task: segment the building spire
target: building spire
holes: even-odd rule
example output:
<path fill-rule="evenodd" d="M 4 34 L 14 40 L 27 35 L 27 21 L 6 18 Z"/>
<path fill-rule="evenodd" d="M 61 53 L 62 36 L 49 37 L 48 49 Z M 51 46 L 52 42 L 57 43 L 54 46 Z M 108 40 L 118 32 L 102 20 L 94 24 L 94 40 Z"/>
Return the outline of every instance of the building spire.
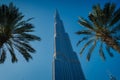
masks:
<path fill-rule="evenodd" d="M 55 20 L 60 20 L 60 18 L 58 10 L 56 8 L 55 15 Z"/>
<path fill-rule="evenodd" d="M 60 20 L 60 16 L 58 10 L 56 9 L 54 18 L 55 20 L 54 24 L 55 23 L 54 25 L 55 33 L 56 34 L 62 35 L 60 34 L 65 33 L 64 26 L 61 19 Z"/>

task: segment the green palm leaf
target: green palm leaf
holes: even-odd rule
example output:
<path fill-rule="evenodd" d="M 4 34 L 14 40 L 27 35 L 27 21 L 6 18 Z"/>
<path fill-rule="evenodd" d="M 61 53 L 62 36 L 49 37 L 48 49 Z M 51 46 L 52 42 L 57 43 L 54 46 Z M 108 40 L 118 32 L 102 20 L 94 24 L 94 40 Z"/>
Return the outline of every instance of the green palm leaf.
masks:
<path fill-rule="evenodd" d="M 12 58 L 11 59 L 12 63 L 19 61 L 18 60 L 15 54 L 14 49 L 12 43 L 13 42 L 8 41 L 8 43 L 7 47 L 9 51 Z"/>
<path fill-rule="evenodd" d="M 0 59 L 0 63 L 3 63 L 5 61 L 6 57 L 6 53 L 4 49 L 2 49 L 2 53 Z"/>
<path fill-rule="evenodd" d="M 90 35 L 92 34 L 92 31 L 88 30 L 84 30 L 76 32 L 76 34 L 81 35 L 81 34 Z"/>
<path fill-rule="evenodd" d="M 14 51 L 13 50 L 13 49 L 8 48 L 9 51 L 11 55 L 12 59 L 11 58 L 12 63 L 19 61 L 18 60 L 16 56 Z"/>
<path fill-rule="evenodd" d="M 76 43 L 77 46 L 82 42 L 88 39 L 90 37 L 84 37 L 80 40 L 79 40 L 77 44 Z"/>
<path fill-rule="evenodd" d="M 88 45 L 89 47 L 89 43 L 90 44 L 95 40 L 93 39 L 92 39 L 88 41 L 83 47 L 80 52 L 80 54 L 81 56 L 83 52 Z"/>
<path fill-rule="evenodd" d="M 120 24 L 116 25 L 111 31 L 111 33 L 114 33 L 120 31 Z"/>
<path fill-rule="evenodd" d="M 90 13 L 89 16 L 88 16 L 91 21 L 95 27 L 93 29 L 94 32 L 95 30 L 100 28 L 101 24 L 100 22 L 102 21 L 98 21 L 96 15 L 97 14 Z"/>
<path fill-rule="evenodd" d="M 88 19 L 89 18 L 93 23 L 97 23 L 96 22 L 97 19 L 93 13 L 89 13 Z"/>
<path fill-rule="evenodd" d="M 111 27 L 113 25 L 120 20 L 120 8 L 114 13 L 113 18 L 110 24 Z"/>
<path fill-rule="evenodd" d="M 96 17 L 98 17 L 102 15 L 100 14 L 101 12 L 100 4 L 96 4 L 98 5 L 95 5 L 92 7 L 94 12 L 95 15 L 96 13 Z"/>
<path fill-rule="evenodd" d="M 33 17 L 26 20 L 26 22 L 28 22 L 32 20 L 33 19 L 35 19 Z"/>
<path fill-rule="evenodd" d="M 86 20 L 81 17 L 79 17 L 78 23 L 81 25 L 85 26 L 85 27 L 90 29 L 93 30 L 94 30 L 92 25 L 91 25 L 89 21 Z"/>
<path fill-rule="evenodd" d="M 96 19 L 96 20 L 93 21 L 95 26 L 98 26 L 99 28 L 100 24 L 104 24 L 103 17 L 104 19 L 104 14 L 101 8 L 100 9 L 100 4 L 96 4 L 98 5 L 94 5 L 93 8 L 93 14 Z"/>
<path fill-rule="evenodd" d="M 21 42 L 17 40 L 13 40 L 15 44 L 17 44 L 25 49 L 30 52 L 34 53 L 35 51 L 35 49 L 31 47 L 28 43 Z"/>
<path fill-rule="evenodd" d="M 113 15 L 111 14 L 115 11 L 116 5 L 114 3 L 111 3 L 109 10 L 109 14 L 110 14 Z"/>
<path fill-rule="evenodd" d="M 92 46 L 89 50 L 88 54 L 87 55 L 87 60 L 89 61 L 93 51 L 96 45 L 96 40 L 94 40 L 94 44 Z"/>
<path fill-rule="evenodd" d="M 102 59 L 105 61 L 106 58 L 105 57 L 103 50 L 103 43 L 101 43 L 99 51 L 99 53 Z"/>
<path fill-rule="evenodd" d="M 114 57 L 113 53 L 110 51 L 110 47 L 108 46 L 106 46 L 106 49 L 110 57 Z"/>
<path fill-rule="evenodd" d="M 113 2 L 112 4 L 110 3 L 106 3 L 103 9 L 103 13 L 105 14 L 104 22 L 107 23 L 110 21 L 113 16 L 113 12 L 115 11 L 116 6 Z"/>
<path fill-rule="evenodd" d="M 33 58 L 32 57 L 28 51 L 25 51 L 27 50 L 22 47 L 16 44 L 15 43 L 15 48 L 21 53 L 26 60 L 26 61 L 30 61 L 28 60 Z"/>
<path fill-rule="evenodd" d="M 40 37 L 35 36 L 35 35 L 23 33 L 20 34 L 21 37 L 26 39 L 27 40 L 31 41 L 36 40 L 40 41 L 41 40 Z"/>
<path fill-rule="evenodd" d="M 118 40 L 119 42 L 120 38 L 120 35 L 116 35 L 115 37 L 114 35 L 114 39 Z"/>
<path fill-rule="evenodd" d="M 33 31 L 34 26 L 31 24 L 25 23 L 27 24 L 25 24 L 21 27 L 17 28 L 14 30 L 14 34 L 20 34 L 26 32 L 33 32 L 34 30 Z"/>
<path fill-rule="evenodd" d="M 19 21 L 15 20 L 17 22 L 13 22 L 18 24 L 14 24 L 15 26 L 13 27 L 18 28 L 22 25 L 24 26 L 22 27 L 27 27 L 25 28 L 32 26 L 30 27 L 34 28 L 35 27 L 31 24 L 29 23 L 27 23 L 31 20 L 35 18 L 29 18 L 29 19 L 25 21 L 21 21 L 21 20 L 24 16 L 21 15 L 18 19 L 18 20 Z M 28 25 L 29 25 L 30 26 L 28 26 Z M 28 29 L 29 29 L 30 28 L 28 28 Z"/>

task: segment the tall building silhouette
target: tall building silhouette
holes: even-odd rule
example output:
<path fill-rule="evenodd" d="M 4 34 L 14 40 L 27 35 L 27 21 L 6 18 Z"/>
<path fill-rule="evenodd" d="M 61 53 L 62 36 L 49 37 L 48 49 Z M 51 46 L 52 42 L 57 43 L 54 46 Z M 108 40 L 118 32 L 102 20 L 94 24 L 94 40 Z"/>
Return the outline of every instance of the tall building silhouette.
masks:
<path fill-rule="evenodd" d="M 54 24 L 54 31 L 55 29 L 54 34 L 54 53 L 53 68 L 53 72 L 52 77 L 53 79 L 51 80 L 85 80 L 85 78 L 83 72 L 81 68 L 81 65 L 75 52 L 73 51 L 70 41 L 68 34 L 66 33 L 61 19 L 60 18 L 58 11 L 56 10 L 54 18 L 55 19 Z"/>

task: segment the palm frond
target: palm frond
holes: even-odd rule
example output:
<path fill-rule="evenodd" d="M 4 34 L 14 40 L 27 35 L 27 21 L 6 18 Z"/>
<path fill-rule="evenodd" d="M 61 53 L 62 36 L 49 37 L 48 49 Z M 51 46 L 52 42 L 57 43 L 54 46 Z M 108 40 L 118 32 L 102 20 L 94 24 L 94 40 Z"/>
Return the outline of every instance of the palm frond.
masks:
<path fill-rule="evenodd" d="M 2 53 L 0 57 L 0 63 L 4 63 L 4 62 L 6 58 L 6 53 L 4 49 L 2 49 Z"/>
<path fill-rule="evenodd" d="M 24 25 L 20 27 L 15 29 L 13 33 L 16 34 L 20 34 L 26 32 L 33 32 L 34 30 L 33 31 L 34 26 L 31 24 L 28 23 L 24 24 Z"/>
<path fill-rule="evenodd" d="M 91 35 L 92 33 L 92 31 L 90 30 L 80 30 L 82 31 L 77 31 L 76 34 L 81 35 L 82 34 L 87 35 Z"/>
<path fill-rule="evenodd" d="M 21 14 L 19 14 L 16 19 L 14 19 L 11 23 L 11 19 L 8 23 L 10 24 L 7 26 L 13 26 L 11 28 L 15 29 L 15 28 L 19 27 L 25 23 L 25 21 L 22 21 L 22 20 L 24 16 Z"/>
<path fill-rule="evenodd" d="M 30 45 L 26 43 L 21 43 L 22 48 L 23 47 L 28 51 L 32 53 L 34 53 L 36 50 Z"/>
<path fill-rule="evenodd" d="M 93 8 L 93 14 L 92 14 L 88 16 L 93 16 L 95 20 L 93 20 L 94 25 L 98 27 L 102 25 L 100 24 L 105 24 L 106 23 L 104 19 L 105 16 L 102 9 L 101 10 L 100 4 L 96 4 L 98 5 L 94 5 Z"/>
<path fill-rule="evenodd" d="M 33 48 L 27 43 L 19 41 L 14 39 L 13 42 L 14 40 L 14 44 L 15 43 L 27 50 L 29 52 L 34 53 L 36 50 Z"/>
<path fill-rule="evenodd" d="M 94 39 L 90 39 L 83 47 L 80 52 L 80 54 L 81 56 L 86 47 L 94 41 Z"/>
<path fill-rule="evenodd" d="M 12 2 L 9 4 L 9 8 L 11 12 L 12 10 L 12 9 L 16 8 L 15 7 Z"/>
<path fill-rule="evenodd" d="M 41 40 L 40 37 L 35 36 L 35 35 L 24 33 L 23 33 L 19 35 L 22 35 L 20 36 L 26 39 L 27 40 L 31 41 L 36 40 L 40 41 Z"/>
<path fill-rule="evenodd" d="M 88 18 L 94 23 L 96 23 L 97 17 L 96 19 L 95 15 L 92 14 L 94 13 L 89 13 L 89 14 Z"/>
<path fill-rule="evenodd" d="M 106 22 L 110 21 L 113 16 L 113 12 L 115 11 L 116 6 L 113 2 L 112 4 L 110 3 L 106 3 L 104 7 L 103 11 L 105 14 L 105 16 Z"/>
<path fill-rule="evenodd" d="M 30 61 L 28 60 L 33 58 L 32 57 L 28 51 L 27 53 L 27 50 L 20 46 L 16 44 L 14 44 L 16 49 L 22 54 L 26 61 Z"/>
<path fill-rule="evenodd" d="M 8 49 L 10 53 L 12 58 L 11 59 L 12 63 L 19 61 L 18 60 L 13 49 L 8 48 Z"/>
<path fill-rule="evenodd" d="M 106 45 L 106 49 L 110 57 L 114 57 L 113 53 L 110 51 L 110 47 Z"/>
<path fill-rule="evenodd" d="M 103 49 L 103 41 L 100 46 L 99 53 L 102 59 L 105 61 L 106 58 L 105 57 Z"/>
<path fill-rule="evenodd" d="M 110 3 L 106 3 L 104 6 L 103 11 L 105 14 L 106 15 L 107 15 L 109 16 L 105 18 L 108 18 L 111 13 L 109 13 L 111 5 Z"/>
<path fill-rule="evenodd" d="M 109 9 L 109 14 L 111 14 L 112 15 L 115 10 L 116 6 L 114 3 L 111 3 L 111 5 Z"/>
<path fill-rule="evenodd" d="M 28 19 L 25 21 L 20 21 L 22 20 L 24 16 L 22 14 L 18 16 L 21 16 L 16 20 L 15 21 L 17 22 L 13 22 L 16 24 L 14 24 L 14 28 L 17 28 L 22 27 L 26 25 L 30 25 L 34 26 L 32 24 L 28 23 L 30 21 L 35 18 L 33 18 L 33 17 Z"/>
<path fill-rule="evenodd" d="M 13 29 L 14 25 L 21 20 L 24 16 L 23 17 L 22 13 L 19 12 L 19 9 L 14 6 L 13 3 L 10 3 L 9 6 L 8 6 L 4 4 L 0 6 L 0 24 L 5 25 L 4 27 L 9 26 L 11 27 L 8 27 Z"/>
<path fill-rule="evenodd" d="M 81 26 L 82 25 L 87 28 L 93 30 L 94 30 L 93 26 L 91 25 L 89 21 L 86 20 L 81 17 L 80 16 L 78 22 Z"/>
<path fill-rule="evenodd" d="M 106 23 L 111 20 L 114 10 L 115 12 L 116 5 L 114 3 L 110 4 L 112 3 L 107 3 L 104 5 L 103 12 L 105 16 L 104 18 Z"/>
<path fill-rule="evenodd" d="M 33 19 L 35 18 L 33 17 L 26 20 L 26 22 L 28 22 L 32 20 Z"/>
<path fill-rule="evenodd" d="M 6 19 L 5 15 L 6 17 L 7 6 L 5 5 L 1 5 L 0 8 L 0 18 L 1 16 L 0 20 L 0 24 L 5 25 L 6 25 Z"/>
<path fill-rule="evenodd" d="M 120 35 L 115 35 L 113 38 L 118 41 L 119 39 L 120 41 Z"/>
<path fill-rule="evenodd" d="M 120 24 L 119 24 L 115 26 L 110 32 L 113 33 L 120 31 Z"/>
<path fill-rule="evenodd" d="M 76 45 L 77 46 L 82 42 L 88 39 L 90 37 L 86 36 L 88 37 L 84 37 L 80 40 L 78 42 Z"/>
<path fill-rule="evenodd" d="M 97 15 L 95 16 L 99 16 L 101 12 L 100 4 L 96 4 L 98 5 L 93 5 L 92 10 L 93 8 L 94 13 L 95 11 Z"/>
<path fill-rule="evenodd" d="M 113 16 L 113 18 L 110 24 L 110 26 L 114 25 L 116 23 L 120 20 L 120 8 L 116 11 L 115 12 Z"/>
<path fill-rule="evenodd" d="M 96 17 L 96 15 L 92 13 L 90 13 L 89 16 L 88 16 L 91 21 L 91 23 L 92 21 L 94 26 L 95 26 L 93 29 L 94 32 L 95 30 L 96 29 L 100 28 L 101 23 L 100 22 L 98 19 L 98 17 Z"/>
<path fill-rule="evenodd" d="M 12 63 L 19 61 L 18 60 L 15 54 L 13 46 L 12 47 L 12 42 L 8 41 L 7 43 L 8 43 L 7 47 L 12 58 L 11 59 Z"/>
<path fill-rule="evenodd" d="M 12 4 L 14 3 L 10 3 L 8 9 L 9 7 L 9 12 L 7 16 L 8 21 L 7 19 L 7 21 L 10 26 L 11 24 L 11 26 L 16 24 L 21 20 L 23 19 L 21 18 L 25 17 L 21 14 L 23 13 L 20 13 L 18 8 L 15 8 L 17 7 Z M 13 27 L 14 27 L 15 26 L 13 26 Z"/>
<path fill-rule="evenodd" d="M 26 23 L 26 21 L 20 21 L 14 25 L 14 29 L 15 29 L 19 27 L 20 27 Z"/>
<path fill-rule="evenodd" d="M 96 41 L 98 40 L 94 40 L 94 43 L 91 48 L 90 48 L 86 58 L 87 58 L 88 62 L 89 61 L 93 51 L 96 45 Z"/>
<path fill-rule="evenodd" d="M 26 38 L 23 38 L 23 36 L 17 35 L 16 36 L 11 38 L 14 40 L 18 40 L 22 41 L 26 43 L 29 43 L 29 41 L 34 41 Z"/>

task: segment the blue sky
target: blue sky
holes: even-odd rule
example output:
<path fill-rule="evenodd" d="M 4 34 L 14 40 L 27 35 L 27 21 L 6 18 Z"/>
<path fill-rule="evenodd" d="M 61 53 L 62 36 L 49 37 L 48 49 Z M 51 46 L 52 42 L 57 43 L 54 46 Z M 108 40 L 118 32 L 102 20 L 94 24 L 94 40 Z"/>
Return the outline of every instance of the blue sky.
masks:
<path fill-rule="evenodd" d="M 114 58 L 110 58 L 106 53 L 107 60 L 105 62 L 103 61 L 102 60 L 97 52 L 97 50 L 95 50 L 91 58 L 91 61 L 89 62 L 86 61 L 85 54 L 82 55 L 84 56 L 79 56 L 79 51 L 81 46 L 77 47 L 76 46 L 77 41 L 81 38 L 75 34 L 74 33 L 80 29 L 82 29 L 81 28 L 77 22 L 78 18 L 78 16 L 83 16 L 81 17 L 87 18 L 87 17 L 89 13 L 92 9 L 92 5 L 95 4 L 99 3 L 103 6 L 105 2 L 112 1 L 110 2 L 115 2 L 117 5 L 117 7 L 120 7 L 119 2 L 119 0 L 0 0 L 1 2 L 0 4 L 8 4 L 11 2 L 13 2 L 25 16 L 24 20 L 25 19 L 27 19 L 33 17 L 35 18 L 30 22 L 33 23 L 35 27 L 35 31 L 34 33 L 42 38 L 41 42 L 33 42 L 31 43 L 33 47 L 37 50 L 36 54 L 33 54 L 33 60 L 31 60 L 27 63 L 22 56 L 18 54 L 20 53 L 16 53 L 19 59 L 18 63 L 16 63 L 12 64 L 10 61 L 9 53 L 6 61 L 4 64 L 0 64 L 0 79 L 3 80 L 52 80 L 52 69 L 53 53 L 54 45 L 53 47 L 54 41 L 54 36 L 53 38 L 54 32 L 54 17 L 55 9 L 57 8 L 59 12 L 60 16 L 63 21 L 66 32 L 69 34 L 72 44 L 74 51 L 77 52 L 78 56 L 80 60 L 83 71 L 87 80 L 108 80 L 108 72 L 110 71 L 113 75 L 117 77 L 117 79 L 120 79 L 120 63 L 119 65 L 120 59 L 120 54 L 114 52 Z"/>

